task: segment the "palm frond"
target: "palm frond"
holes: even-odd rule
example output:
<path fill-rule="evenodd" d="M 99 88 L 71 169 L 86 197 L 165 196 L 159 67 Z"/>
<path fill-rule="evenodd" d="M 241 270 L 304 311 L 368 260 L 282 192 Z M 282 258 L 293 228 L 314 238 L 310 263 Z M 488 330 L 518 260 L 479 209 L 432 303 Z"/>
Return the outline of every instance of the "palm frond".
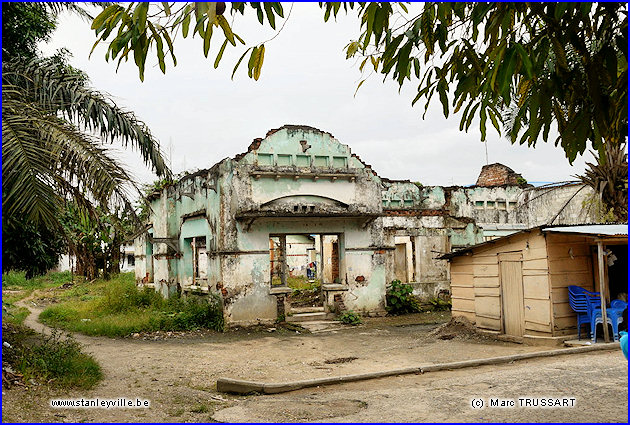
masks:
<path fill-rule="evenodd" d="M 40 103 L 23 101 L 28 98 L 21 87 L 5 84 L 3 89 L 3 209 L 7 215 L 25 217 L 30 221 L 39 222 L 55 227 L 59 225 L 58 216 L 66 199 L 72 199 L 87 210 L 94 211 L 94 204 L 108 211 L 111 207 L 132 209 L 128 187 L 140 193 L 127 171 L 112 158 L 99 140 L 82 132 L 60 117 L 40 108 Z"/>
<path fill-rule="evenodd" d="M 28 100 L 38 103 L 42 109 L 52 113 L 59 113 L 83 130 L 98 133 L 102 139 L 111 142 L 118 140 L 126 147 L 130 145 L 140 152 L 146 164 L 150 165 L 158 176 L 170 177 L 171 173 L 160 150 L 159 142 L 154 138 L 147 126 L 132 113 L 119 108 L 108 96 L 90 88 L 87 84 L 85 75 L 62 66 L 58 61 L 38 58 L 25 63 L 17 62 L 3 63 L 3 86 L 10 85 L 24 88 Z"/>

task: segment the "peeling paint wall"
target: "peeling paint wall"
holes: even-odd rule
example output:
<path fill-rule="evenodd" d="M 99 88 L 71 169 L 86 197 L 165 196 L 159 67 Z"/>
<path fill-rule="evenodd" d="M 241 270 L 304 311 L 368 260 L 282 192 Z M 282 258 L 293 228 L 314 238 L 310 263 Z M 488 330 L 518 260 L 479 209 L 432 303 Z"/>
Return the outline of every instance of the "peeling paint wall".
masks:
<path fill-rule="evenodd" d="M 136 276 L 139 283 L 150 283 L 165 296 L 181 291 L 216 293 L 222 298 L 226 323 L 233 325 L 275 321 L 278 314 L 278 300 L 272 292 L 269 237 L 283 235 L 304 235 L 297 237 L 310 241 L 306 235 L 335 235 L 338 246 L 338 278 L 326 289 L 327 303 L 340 296 L 346 308 L 367 314 L 384 313 L 386 284 L 396 278 L 396 260 L 406 271 L 403 275 L 414 287 L 414 294 L 431 298 L 449 287 L 450 276 L 447 262 L 436 257 L 455 248 L 473 245 L 483 240 L 484 231 L 480 228 L 489 224 L 525 224 L 539 220 L 542 211 L 550 211 L 572 196 L 539 194 L 536 190 L 519 187 L 423 187 L 408 181 L 395 181 L 381 178 L 345 145 L 328 133 L 309 127 L 289 125 L 269 132 L 264 139 L 255 139 L 245 153 L 225 159 L 209 169 L 197 171 L 152 196 L 149 231 L 135 240 Z M 568 201 L 569 207 L 557 220 L 580 220 L 583 212 L 576 206 L 587 190 Z M 331 249 L 324 241 L 323 250 Z"/>

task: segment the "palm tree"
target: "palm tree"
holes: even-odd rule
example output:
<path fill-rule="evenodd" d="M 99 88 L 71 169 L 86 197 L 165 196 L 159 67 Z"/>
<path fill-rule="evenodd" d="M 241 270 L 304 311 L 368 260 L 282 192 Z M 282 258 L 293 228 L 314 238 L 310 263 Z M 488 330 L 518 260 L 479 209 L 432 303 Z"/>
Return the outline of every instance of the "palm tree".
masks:
<path fill-rule="evenodd" d="M 586 163 L 587 167 L 583 175 L 572 176 L 593 189 L 595 204 L 601 206 L 601 220 L 626 222 L 628 217 L 627 176 L 628 166 L 625 141 L 612 136 L 613 118 L 606 117 L 604 126 L 598 130 L 601 134 L 592 134 L 596 141 L 599 137 L 599 149 L 591 152 L 597 163 Z M 518 86 L 510 105 L 500 104 L 496 106 L 503 111 L 502 120 L 506 137 L 513 143 L 517 141 L 521 144 L 527 142 L 529 146 L 535 141 L 529 134 L 530 121 L 526 114 L 534 103 L 537 107 L 543 102 L 534 96 L 541 90 L 534 90 L 529 81 L 523 79 Z M 563 103 L 557 100 L 546 112 L 551 115 L 552 111 L 560 122 L 560 130 L 570 132 L 579 126 L 588 124 L 581 114 L 585 108 L 581 105 L 575 106 L 572 99 L 565 99 Z M 580 55 L 570 46 L 565 46 L 566 54 L 564 66 L 573 77 L 567 80 L 574 90 L 588 92 L 586 71 L 580 59 Z M 541 72 L 541 81 L 545 80 L 559 64 L 555 53 L 551 50 Z M 584 48 L 590 52 L 596 52 L 602 45 L 597 39 Z M 567 155 L 571 152 L 575 156 L 578 152 L 567 150 L 568 146 L 563 146 Z M 549 125 L 542 130 L 548 133 Z M 555 144 L 562 143 L 559 137 Z M 530 134 L 539 134 L 536 130 Z"/>
<path fill-rule="evenodd" d="M 115 205 L 131 206 L 130 189 L 138 189 L 123 166 L 109 156 L 105 144 L 117 140 L 138 150 L 146 163 L 160 176 L 170 177 L 170 172 L 160 151 L 159 144 L 144 123 L 138 120 L 133 113 L 122 110 L 107 96 L 91 88 L 85 75 L 69 66 L 58 56 L 54 58 L 2 61 L 2 166 L 3 214 L 58 228 L 60 212 L 67 200 L 73 200 L 86 209 L 93 210 L 96 205 L 108 210 Z"/>
<path fill-rule="evenodd" d="M 625 151 L 625 145 L 610 144 L 606 144 L 605 152 L 601 154 L 592 153 L 597 160 L 596 164 L 590 163 L 586 163 L 587 167 L 583 175 L 576 176 L 581 182 L 593 188 L 598 199 L 601 203 L 604 209 L 603 214 L 612 216 L 611 218 L 615 221 L 627 222 L 628 216 L 628 168 L 627 155 Z"/>

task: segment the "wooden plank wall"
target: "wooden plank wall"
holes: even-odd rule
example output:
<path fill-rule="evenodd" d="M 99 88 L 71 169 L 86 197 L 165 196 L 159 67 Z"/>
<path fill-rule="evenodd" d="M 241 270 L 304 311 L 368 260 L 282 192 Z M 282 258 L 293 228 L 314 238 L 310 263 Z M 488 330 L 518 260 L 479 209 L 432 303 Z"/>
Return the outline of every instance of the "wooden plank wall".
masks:
<path fill-rule="evenodd" d="M 473 272 L 472 255 L 464 255 L 459 257 L 455 257 L 451 262 L 450 269 L 451 282 L 452 316 L 463 316 L 473 322 L 476 322 L 474 303 Z"/>
<path fill-rule="evenodd" d="M 453 315 L 464 315 L 475 320 L 477 327 L 502 332 L 502 308 L 499 271 L 499 253 L 520 252 L 522 256 L 524 311 L 524 329 L 526 335 L 551 336 L 552 331 L 551 300 L 545 237 L 534 231 L 513 236 L 479 248 L 473 251 L 473 255 L 456 257 L 451 261 L 451 271 L 453 299 Z M 474 313 L 471 312 L 471 300 L 474 307 Z M 472 273 L 472 288 L 470 286 Z"/>
<path fill-rule="evenodd" d="M 577 285 L 591 291 L 598 289 L 594 287 L 593 274 L 593 258 L 590 248 L 593 239 L 580 236 L 549 233 L 547 237 L 547 247 L 549 266 L 549 276 L 552 290 L 553 312 L 554 324 L 553 335 L 558 336 L 576 333 L 577 314 L 571 309 L 568 300 L 568 285 Z"/>

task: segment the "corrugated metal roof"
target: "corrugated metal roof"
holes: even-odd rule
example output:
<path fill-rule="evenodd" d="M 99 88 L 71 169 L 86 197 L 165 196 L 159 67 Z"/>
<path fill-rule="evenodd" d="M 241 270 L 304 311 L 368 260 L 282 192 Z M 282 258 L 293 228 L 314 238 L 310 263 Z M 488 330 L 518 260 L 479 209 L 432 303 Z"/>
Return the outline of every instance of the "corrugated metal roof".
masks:
<path fill-rule="evenodd" d="M 576 233 L 577 234 L 588 234 L 594 236 L 628 236 L 628 224 L 583 224 L 581 225 L 555 226 L 540 226 L 520 231 L 491 240 L 487 241 L 439 256 L 438 259 L 449 259 L 466 254 L 479 247 L 492 244 L 501 243 L 505 240 L 516 235 L 538 229 L 545 232 Z"/>
<path fill-rule="evenodd" d="M 617 236 L 628 236 L 628 226 L 624 224 L 594 224 L 592 225 L 559 226 L 555 227 L 545 227 L 541 229 L 544 232 L 576 233 L 596 235 Z"/>

